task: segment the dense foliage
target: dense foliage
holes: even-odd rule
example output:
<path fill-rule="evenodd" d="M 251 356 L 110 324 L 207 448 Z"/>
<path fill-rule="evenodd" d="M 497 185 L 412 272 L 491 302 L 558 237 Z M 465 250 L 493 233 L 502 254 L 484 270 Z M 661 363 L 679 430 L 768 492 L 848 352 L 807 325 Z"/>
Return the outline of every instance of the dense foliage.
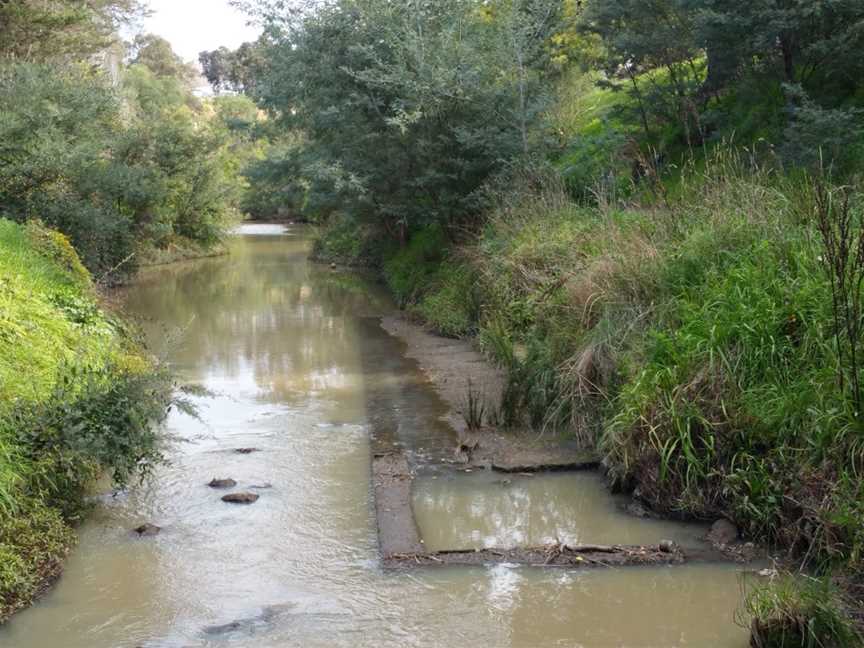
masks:
<path fill-rule="evenodd" d="M 123 45 L 111 39 L 119 23 L 137 7 L 129 2 L 2 3 L 0 17 L 16 27 L 0 45 L 0 215 L 22 222 L 35 218 L 69 235 L 86 266 L 102 278 L 130 273 L 149 248 L 164 248 L 184 241 L 210 247 L 218 242 L 237 211 L 242 184 L 234 157 L 233 133 L 209 103 L 196 98 L 192 91 L 198 75 L 194 68 L 177 57 L 164 39 L 148 35 L 138 36 L 125 53 Z M 44 42 L 55 43 L 49 50 L 40 45 Z"/>
<path fill-rule="evenodd" d="M 327 4 L 300 16 L 269 13 L 267 3 L 261 3 L 269 34 L 258 46 L 255 82 L 237 82 L 234 71 L 226 75 L 231 87 L 248 87 L 284 133 L 302 133 L 302 146 L 290 141 L 276 146 L 268 160 L 251 171 L 258 182 L 273 174 L 280 178 L 275 191 L 295 214 L 320 219 L 337 212 L 349 212 L 353 218 L 372 220 L 396 239 L 404 239 L 410 226 L 434 223 L 456 224 L 477 210 L 476 190 L 505 160 L 528 149 L 533 126 L 545 101 L 540 83 L 551 71 L 549 54 L 543 46 L 561 16 L 558 1 L 500 2 L 483 7 L 469 0 L 438 2 L 390 3 L 378 0 L 349 0 Z M 216 51 L 202 56 L 212 78 L 222 79 L 226 56 Z"/>
<path fill-rule="evenodd" d="M 26 602 L 59 573 L 60 562 L 73 539 L 68 524 L 80 518 L 88 486 L 107 473 L 119 488 L 162 459 L 159 438 L 152 424 L 164 415 L 170 396 L 170 380 L 145 357 L 127 325 L 118 317 L 102 311 L 90 276 L 65 236 L 33 222 L 24 227 L 0 219 L 0 565 L 0 621 Z"/>

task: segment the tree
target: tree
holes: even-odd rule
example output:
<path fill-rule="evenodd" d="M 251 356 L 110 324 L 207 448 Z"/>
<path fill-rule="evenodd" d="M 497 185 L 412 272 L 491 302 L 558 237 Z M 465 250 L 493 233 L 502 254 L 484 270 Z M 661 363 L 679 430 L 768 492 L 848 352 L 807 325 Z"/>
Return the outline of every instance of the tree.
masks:
<path fill-rule="evenodd" d="M 103 51 L 116 40 L 121 27 L 144 13 L 143 5 L 137 0 L 0 0 L 0 58 L 9 58 L 28 61 L 67 60 L 78 60 Z"/>
<path fill-rule="evenodd" d="M 193 64 L 185 62 L 174 52 L 169 42 L 161 37 L 151 34 L 143 34 L 135 37 L 131 45 L 131 65 L 144 65 L 157 77 L 175 79 L 188 89 L 196 86 L 200 75 L 198 70 Z"/>
<path fill-rule="evenodd" d="M 242 44 L 237 50 L 230 50 L 224 46 L 216 50 L 201 52 L 199 59 L 205 77 L 217 93 L 224 91 L 254 93 L 254 84 L 259 72 L 260 67 L 263 63 L 262 43 L 246 43 Z"/>
<path fill-rule="evenodd" d="M 651 123 L 655 119 L 683 124 L 689 142 L 692 126 L 699 128 L 692 99 L 695 89 L 699 87 L 703 74 L 699 60 L 701 50 L 697 35 L 693 12 L 685 9 L 680 0 L 594 0 L 588 3 L 582 15 L 583 30 L 601 37 L 606 49 L 604 64 L 607 79 L 623 82 L 632 96 L 638 109 L 639 118 L 647 140 L 653 142 Z"/>
<path fill-rule="evenodd" d="M 398 4 L 379 0 L 339 0 L 300 14 L 273 14 L 267 1 L 259 4 L 259 11 L 270 16 L 261 72 L 253 92 L 285 132 L 302 132 L 306 139 L 304 174 L 309 195 L 323 196 L 328 190 L 341 199 L 315 201 L 374 221 L 402 241 L 410 228 L 434 221 L 452 225 L 470 217 L 476 208 L 476 190 L 504 161 L 525 152 L 529 127 L 539 116 L 537 82 L 549 58 L 541 45 L 551 32 L 557 16 L 553 2 L 504 0 L 481 6 L 471 0 L 415 0 Z"/>
<path fill-rule="evenodd" d="M 862 63 L 856 53 L 864 44 L 864 4 L 855 0 L 825 0 L 817 2 L 809 0 L 685 0 L 684 5 L 697 16 L 700 33 L 712 59 L 728 71 L 745 69 L 759 66 L 776 69 L 786 83 L 824 82 L 832 78 L 848 89 L 860 83 Z M 723 75 L 730 78 L 729 71 Z"/>

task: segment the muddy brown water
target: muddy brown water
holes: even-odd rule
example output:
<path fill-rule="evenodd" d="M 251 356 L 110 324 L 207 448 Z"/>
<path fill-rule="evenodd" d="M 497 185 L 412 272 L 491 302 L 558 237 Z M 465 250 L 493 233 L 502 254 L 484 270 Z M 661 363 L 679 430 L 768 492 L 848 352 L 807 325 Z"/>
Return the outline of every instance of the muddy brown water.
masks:
<path fill-rule="evenodd" d="M 38 604 L 0 629 L 0 648 L 407 647 L 691 646 L 745 648 L 748 634 L 732 622 L 745 577 L 733 565 L 701 565 L 656 569 L 601 569 L 578 572 L 509 567 L 383 571 L 379 564 L 370 496 L 370 433 L 409 449 L 415 462 L 449 453 L 453 433 L 440 421 L 445 409 L 397 343 L 379 328 L 378 317 L 394 309 L 382 291 L 364 280 L 309 263 L 310 240 L 305 230 L 259 226 L 245 229 L 232 244 L 232 256 L 152 269 L 127 294 L 128 309 L 143 318 L 153 348 L 167 356 L 184 380 L 208 388 L 213 395 L 192 398 L 200 407 L 199 421 L 174 411 L 165 428 L 176 440 L 167 451 L 171 461 L 148 482 L 117 495 L 102 495 L 95 513 L 80 530 L 80 541 L 58 586 Z M 525 541 L 647 542 L 667 537 L 690 542 L 697 528 L 627 518 L 593 475 L 506 476 L 478 473 L 457 475 L 441 469 L 423 472 L 416 483 L 414 503 L 420 529 L 433 547 L 506 546 Z M 213 478 L 236 479 L 236 491 L 253 491 L 262 496 L 253 506 L 232 507 L 207 485 Z M 164 528 L 156 538 L 137 539 L 128 531 L 146 521 Z M 260 452 L 237 455 L 236 448 L 258 448 Z"/>

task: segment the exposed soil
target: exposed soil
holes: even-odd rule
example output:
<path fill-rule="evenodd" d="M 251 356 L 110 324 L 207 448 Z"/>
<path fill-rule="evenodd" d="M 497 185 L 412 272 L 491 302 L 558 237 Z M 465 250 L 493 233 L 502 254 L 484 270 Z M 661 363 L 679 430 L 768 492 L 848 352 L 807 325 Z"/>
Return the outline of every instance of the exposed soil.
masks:
<path fill-rule="evenodd" d="M 479 393 L 487 412 L 498 410 L 505 383 L 504 372 L 491 366 L 480 353 L 465 341 L 443 338 L 399 317 L 382 318 L 382 328 L 405 344 L 407 356 L 417 361 L 426 377 L 451 411 L 444 418 L 459 434 L 459 446 L 454 449 L 455 463 L 507 473 L 527 473 L 597 469 L 600 462 L 591 453 L 580 450 L 575 443 L 550 435 L 501 431 L 490 428 L 470 432 L 462 412 L 466 404 L 469 385 Z M 723 552 L 709 548 L 685 552 L 676 544 L 667 541 L 655 546 L 597 545 L 569 546 L 559 544 L 541 547 L 493 548 L 470 550 L 425 551 L 412 510 L 412 485 L 414 477 L 406 453 L 377 443 L 373 437 L 372 479 L 380 550 L 384 566 L 389 568 L 446 565 L 479 565 L 505 563 L 544 567 L 574 568 L 664 565 L 724 560 Z"/>
<path fill-rule="evenodd" d="M 444 338 L 400 317 L 386 317 L 381 319 L 384 330 L 404 343 L 406 356 L 417 361 L 422 371 L 443 401 L 451 408 L 445 419 L 458 433 L 462 451 L 454 447 L 454 454 L 460 461 L 473 466 L 489 468 L 502 472 L 527 472 L 594 469 L 599 466 L 598 458 L 592 453 L 580 449 L 575 441 L 562 438 L 550 432 L 542 434 L 523 431 L 501 431 L 488 427 L 478 431 L 469 431 L 463 412 L 467 406 L 469 387 L 477 392 L 488 414 L 499 410 L 506 382 L 505 372 L 493 366 L 468 341 Z"/>

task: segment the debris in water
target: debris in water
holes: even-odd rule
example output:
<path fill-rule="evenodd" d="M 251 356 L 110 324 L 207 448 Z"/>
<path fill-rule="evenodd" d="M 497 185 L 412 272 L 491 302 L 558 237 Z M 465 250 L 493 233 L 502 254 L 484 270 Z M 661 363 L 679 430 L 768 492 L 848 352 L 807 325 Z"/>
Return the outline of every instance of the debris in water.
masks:
<path fill-rule="evenodd" d="M 157 535 L 161 532 L 161 527 L 154 525 L 155 524 L 146 523 L 134 529 L 134 532 L 140 537 L 153 537 Z"/>

